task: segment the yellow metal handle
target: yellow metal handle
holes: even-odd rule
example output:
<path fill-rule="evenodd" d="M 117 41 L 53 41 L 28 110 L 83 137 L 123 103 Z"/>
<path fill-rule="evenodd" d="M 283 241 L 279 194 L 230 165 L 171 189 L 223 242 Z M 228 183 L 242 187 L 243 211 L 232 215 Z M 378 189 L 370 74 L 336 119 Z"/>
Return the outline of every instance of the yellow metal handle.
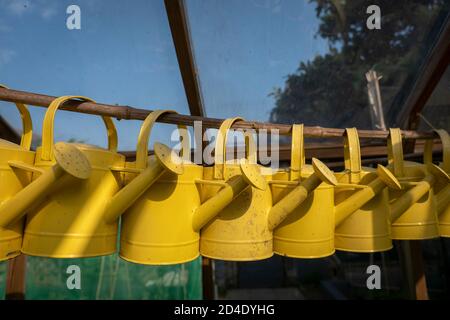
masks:
<path fill-rule="evenodd" d="M 22 123 L 22 132 L 20 144 L 24 149 L 29 150 L 30 150 L 32 139 L 32 122 L 30 114 L 25 104 L 19 103 L 15 103 L 16 106 L 19 111 L 21 117 Z M 4 85 L 0 84 L 0 87 L 3 88 L 8 89 L 8 87 Z"/>
<path fill-rule="evenodd" d="M 244 120 L 239 117 L 235 117 L 224 120 L 219 129 L 218 134 L 216 138 L 214 161 L 215 159 L 214 170 L 214 179 L 224 179 L 225 175 L 226 150 L 227 140 L 227 135 L 229 130 L 234 122 Z M 256 151 L 256 147 L 252 133 L 246 132 L 244 134 L 245 138 L 246 152 L 246 156 L 250 163 L 257 163 Z"/>
<path fill-rule="evenodd" d="M 391 128 L 388 140 L 388 162 L 393 168 L 395 177 L 404 177 L 403 151 L 401 130 L 398 128 Z"/>
<path fill-rule="evenodd" d="M 361 168 L 361 155 L 359 138 L 358 133 L 356 128 L 348 128 L 345 130 L 344 147 L 344 157 L 345 169 L 350 172 L 350 182 L 355 183 L 359 182 L 360 178 Z"/>
<path fill-rule="evenodd" d="M 136 169 L 144 169 L 147 167 L 148 153 L 148 143 L 150 138 L 150 134 L 154 124 L 161 115 L 169 113 L 177 113 L 176 111 L 170 110 L 155 110 L 147 116 L 142 125 L 139 133 L 137 146 L 136 151 Z M 178 129 L 182 145 L 182 154 L 190 153 L 190 142 L 188 132 L 186 126 L 180 125 L 179 124 Z"/>
<path fill-rule="evenodd" d="M 291 154 L 290 177 L 290 181 L 298 180 L 300 176 L 302 168 L 305 164 L 304 140 L 303 128 L 304 128 L 303 124 L 294 124 L 292 127 Z"/>
<path fill-rule="evenodd" d="M 82 96 L 62 96 L 52 101 L 46 112 L 43 123 L 42 144 L 42 151 L 41 158 L 48 161 L 53 159 L 54 131 L 54 120 L 56 112 L 61 105 L 65 102 L 69 100 L 76 99 L 84 101 L 95 102 L 95 101 L 89 98 Z M 118 141 L 117 132 L 114 124 L 111 118 L 106 116 L 102 116 L 102 118 L 107 130 L 108 140 L 108 149 L 112 152 L 117 152 L 117 147 Z"/>
<path fill-rule="evenodd" d="M 447 131 L 446 131 L 442 129 L 437 129 L 439 130 L 435 130 L 441 139 L 443 151 L 443 170 L 448 173 L 450 173 L 450 136 Z M 432 153 L 433 141 L 431 138 L 430 140 L 426 140 L 425 144 L 424 153 L 424 163 L 427 164 L 431 164 L 432 162 Z"/>

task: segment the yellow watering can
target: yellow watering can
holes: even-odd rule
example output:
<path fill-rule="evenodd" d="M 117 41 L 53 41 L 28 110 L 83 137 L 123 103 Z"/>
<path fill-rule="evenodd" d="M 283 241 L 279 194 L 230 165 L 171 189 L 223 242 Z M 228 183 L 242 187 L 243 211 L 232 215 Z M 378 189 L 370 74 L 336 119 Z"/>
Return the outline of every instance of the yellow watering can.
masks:
<path fill-rule="evenodd" d="M 5 221 L 4 212 L 1 208 L 31 181 L 31 173 L 21 170 L 14 164 L 24 164 L 29 166 L 33 165 L 35 153 L 30 150 L 32 138 L 32 123 L 31 118 L 26 106 L 16 102 L 17 109 L 19 110 L 22 121 L 22 133 L 20 145 L 12 143 L 6 140 L 0 139 L 0 233 L 0 261 L 12 258 L 19 255 L 22 243 L 23 225 L 24 219 L 19 219 L 13 223 L 7 224 L 9 219 Z M 0 87 L 7 88 L 1 84 Z"/>
<path fill-rule="evenodd" d="M 322 182 L 317 175 L 302 182 L 281 200 L 281 196 L 276 197 L 278 201 L 272 208 L 272 193 L 270 188 L 266 188 L 266 179 L 271 181 L 271 176 L 262 177 L 258 172 L 256 161 L 256 150 L 252 135 L 246 133 L 247 153 L 248 161 L 254 165 L 255 174 L 247 173 L 247 177 L 250 182 L 251 187 L 241 188 L 239 196 L 227 206 L 223 208 L 216 217 L 201 230 L 200 251 L 202 255 L 216 259 L 240 261 L 250 261 L 268 258 L 273 255 L 273 230 L 281 223 L 306 199 L 308 194 Z M 235 164 L 227 164 L 225 160 L 227 132 L 233 123 L 241 118 L 227 119 L 221 127 L 216 142 L 214 167 L 205 168 L 205 177 L 213 183 L 220 183 L 221 179 L 232 179 L 239 174 L 239 167 Z M 217 191 L 217 187 L 211 186 L 205 189 L 206 198 Z M 316 159 L 317 170 L 326 171 L 326 167 Z M 302 126 L 294 126 L 294 136 L 298 137 Z M 300 157 L 295 157 L 294 161 L 300 161 Z M 286 181 L 278 181 L 283 184 Z"/>
<path fill-rule="evenodd" d="M 243 175 L 221 185 L 222 189 L 210 199 L 201 206 L 201 191 L 204 184 L 210 181 L 203 181 L 203 167 L 189 161 L 190 151 L 189 137 L 185 126 L 179 126 L 179 132 L 182 139 L 183 171 L 177 175 L 172 172 L 166 172 L 124 213 L 122 221 L 120 257 L 128 261 L 141 264 L 154 265 L 176 264 L 190 261 L 199 256 L 199 230 L 223 208 L 234 199 L 240 191 L 248 186 L 247 178 L 254 174 L 252 166 L 242 162 L 240 167 Z M 147 147 L 151 128 L 160 115 L 171 111 L 160 110 L 154 112 L 147 117 L 142 126 L 138 141 L 136 162 L 129 166 L 142 170 L 152 163 L 153 159 L 147 159 Z"/>
<path fill-rule="evenodd" d="M 392 248 L 392 242 L 390 236 L 390 212 L 388 191 L 387 187 L 397 190 L 401 189 L 400 183 L 384 166 L 380 165 L 376 169 L 361 166 L 361 156 L 359 138 L 356 128 L 348 128 L 345 132 L 344 148 L 345 170 L 335 174 L 339 183 L 335 190 L 335 207 L 334 211 L 336 228 L 335 229 L 335 248 L 342 251 L 359 252 L 379 252 L 388 250 Z"/>
<path fill-rule="evenodd" d="M 93 101 L 87 98 L 79 96 L 64 96 L 54 100 L 48 108 L 43 121 L 42 144 L 36 151 L 35 168 L 43 174 L 35 181 L 40 181 L 45 176 L 49 176 L 48 182 L 54 183 L 46 198 L 33 210 L 28 213 L 22 248 L 22 252 L 31 255 L 59 258 L 70 258 L 87 257 L 110 254 L 116 251 L 117 223 L 107 224 L 103 219 L 102 213 L 106 203 L 120 188 L 120 178 L 109 170 L 111 166 L 124 164 L 124 156 L 117 153 L 117 133 L 111 118 L 107 117 L 102 117 L 108 131 L 108 150 L 84 144 L 53 144 L 54 118 L 57 110 L 66 100 L 77 99 L 84 101 Z M 67 176 L 62 179 L 57 179 L 61 172 L 55 164 L 55 161 L 74 176 L 82 179 L 75 180 Z M 79 149 L 83 153 L 80 155 L 74 152 Z"/>
<path fill-rule="evenodd" d="M 270 182 L 274 205 L 269 212 L 269 229 L 274 230 L 273 237 L 273 249 L 276 254 L 298 258 L 318 258 L 328 256 L 334 253 L 334 216 L 329 213 L 333 211 L 334 187 L 338 183 L 332 172 L 324 165 L 316 159 L 312 159 L 312 166 L 305 164 L 303 125 L 294 124 L 292 128 L 291 162 L 289 170 L 280 170 L 274 174 Z"/>
<path fill-rule="evenodd" d="M 127 261 L 143 264 L 170 264 L 186 262 L 198 256 L 198 244 L 192 236 L 193 232 L 188 231 L 191 227 L 191 211 L 193 204 L 197 205 L 197 191 L 193 179 L 202 177 L 202 166 L 186 163 L 166 147 L 158 143 L 154 145 L 155 157 L 148 157 L 148 146 L 149 136 L 155 122 L 162 114 L 175 112 L 168 110 L 157 110 L 148 115 L 141 127 L 136 150 L 136 162 L 127 164 L 128 178 L 128 184 L 124 189 L 134 190 L 136 185 L 141 192 L 133 195 L 133 201 L 128 200 L 132 191 L 120 192 L 112 201 L 107 212 L 107 221 L 115 221 L 123 213 L 121 225 L 120 250 L 120 256 Z M 185 127 L 180 126 L 179 130 L 182 141 L 182 154 L 184 158 L 190 156 L 189 137 Z M 145 185 L 145 189 L 139 187 L 140 184 Z"/>
<path fill-rule="evenodd" d="M 400 181 L 406 190 L 394 191 L 390 191 L 391 207 L 392 239 L 403 240 L 417 240 L 435 238 L 439 236 L 437 213 L 437 206 L 434 194 L 433 186 L 437 179 L 443 179 L 448 181 L 449 177 L 442 169 L 431 163 L 425 165 L 409 161 L 403 161 L 402 137 L 400 129 L 390 129 L 390 135 L 388 141 L 388 149 L 389 167 Z"/>
<path fill-rule="evenodd" d="M 200 253 L 204 256 L 216 259 L 239 261 L 250 261 L 268 258 L 273 255 L 272 248 L 272 232 L 268 229 L 267 214 L 272 204 L 271 195 L 265 179 L 260 173 L 256 160 L 256 147 L 252 134 L 245 134 L 248 169 L 252 171 L 246 174 L 246 170 L 242 170 L 242 165 L 226 163 L 227 135 L 233 123 L 243 119 L 239 118 L 232 118 L 224 121 L 219 129 L 216 139 L 214 159 L 214 167 L 204 167 L 204 177 L 211 185 L 205 185 L 203 192 L 203 197 L 208 200 L 198 209 L 201 213 L 220 205 L 220 212 L 213 212 L 218 216 L 208 215 L 214 218 L 201 229 L 200 248 Z M 228 200 L 233 196 L 234 200 L 224 205 L 220 197 L 213 197 L 218 193 L 229 193 Z"/>
<path fill-rule="evenodd" d="M 439 180 L 439 175 L 435 178 L 438 178 L 434 186 L 434 190 L 437 204 L 437 209 L 439 221 L 439 231 L 441 237 L 450 237 L 450 185 L 448 180 L 441 177 Z M 441 139 L 443 152 L 443 161 L 439 166 L 448 174 L 450 174 L 450 135 L 444 130 L 440 129 L 436 131 Z M 424 154 L 424 163 L 428 166 L 432 165 L 432 152 L 433 140 L 426 140 Z"/>

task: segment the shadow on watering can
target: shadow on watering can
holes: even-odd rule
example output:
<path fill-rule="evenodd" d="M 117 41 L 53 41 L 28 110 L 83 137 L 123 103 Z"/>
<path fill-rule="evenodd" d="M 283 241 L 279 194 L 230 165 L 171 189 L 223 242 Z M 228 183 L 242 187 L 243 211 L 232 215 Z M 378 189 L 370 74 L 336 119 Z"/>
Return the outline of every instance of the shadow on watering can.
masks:
<path fill-rule="evenodd" d="M 68 149 L 79 150 L 83 159 L 87 158 L 86 162 L 90 163 L 90 175 L 85 174 L 83 179 L 76 179 L 63 178 L 39 205 L 28 213 L 23 242 L 22 252 L 30 255 L 59 258 L 70 258 L 87 257 L 110 254 L 116 251 L 117 224 L 109 225 L 102 221 L 102 213 L 107 200 L 120 188 L 120 179 L 110 172 L 109 167 L 113 165 L 119 165 L 124 163 L 124 156 L 117 154 L 117 133 L 111 118 L 107 117 L 102 117 L 108 132 L 108 150 L 84 144 L 64 144 Z M 66 96 L 55 99 L 50 105 L 44 117 L 42 139 L 42 146 L 36 150 L 35 167 L 42 172 L 42 177 L 54 173 L 55 163 L 59 162 L 58 155 L 58 144 L 53 144 L 54 119 L 57 110 L 65 102 L 72 99 L 77 99 L 83 101 L 93 101 L 87 98 L 79 96 Z M 74 167 L 81 165 L 81 161 L 71 158 L 75 163 Z"/>
<path fill-rule="evenodd" d="M 443 174 L 436 174 L 437 181 L 433 187 L 435 194 L 437 205 L 437 210 L 439 222 L 439 232 L 441 237 L 450 237 L 450 184 Z M 450 174 L 450 135 L 445 130 L 439 129 L 440 130 L 435 130 L 442 142 L 443 160 L 439 167 L 448 175 Z M 433 140 L 431 139 L 426 141 L 424 152 L 424 164 L 429 168 L 433 168 L 432 164 L 433 164 L 432 160 L 433 155 L 432 151 L 433 144 Z"/>
<path fill-rule="evenodd" d="M 297 186 L 287 194 L 278 195 L 276 204 L 272 207 L 272 192 L 270 188 L 265 188 L 265 180 L 272 180 L 272 176 L 263 177 L 256 173 L 250 180 L 253 181 L 252 186 L 241 191 L 240 195 L 229 205 L 223 208 L 218 216 L 202 229 L 200 247 L 201 254 L 215 259 L 242 261 L 250 261 L 268 258 L 273 255 L 273 230 L 289 216 L 308 196 L 321 182 L 320 175 L 311 174 L 312 177 L 300 183 L 294 182 Z M 228 119 L 222 126 L 216 146 L 215 163 L 214 168 L 205 168 L 205 176 L 214 183 L 223 179 L 231 179 L 238 173 L 238 166 L 231 164 L 227 164 L 225 159 L 226 143 L 226 132 L 234 122 L 241 118 Z M 253 141 L 253 136 L 246 133 L 246 138 L 249 160 L 257 169 L 256 160 L 256 147 Z M 316 159 L 317 166 L 314 170 L 323 172 L 322 176 L 326 175 L 327 168 Z M 214 187 L 208 187 L 205 193 L 206 197 L 215 192 Z M 294 126 L 294 131 L 301 130 L 303 126 Z M 294 162 L 302 160 L 296 154 Z M 283 184 L 287 181 L 279 181 L 278 184 Z"/>
<path fill-rule="evenodd" d="M 0 261 L 6 260 L 15 257 L 20 254 L 22 243 L 23 225 L 24 221 L 23 216 L 15 219 L 4 217 L 6 211 L 1 209 L 8 202 L 22 189 L 31 182 L 31 175 L 30 171 L 20 169 L 16 166 L 23 164 L 27 166 L 33 166 L 35 153 L 30 150 L 32 139 L 32 121 L 28 110 L 26 106 L 16 102 L 16 106 L 20 114 L 22 122 L 22 135 L 19 145 L 0 138 Z M 0 87 L 7 88 L 1 84 Z"/>
<path fill-rule="evenodd" d="M 400 181 L 406 191 L 394 191 L 390 192 L 391 206 L 392 239 L 403 240 L 414 240 L 429 239 L 439 237 L 437 213 L 437 206 L 433 188 L 437 180 L 442 179 L 448 182 L 450 177 L 439 167 L 431 163 L 424 164 L 408 161 L 403 161 L 402 137 L 400 129 L 390 129 L 390 134 L 388 142 L 388 147 L 389 167 Z"/>
<path fill-rule="evenodd" d="M 269 182 L 271 188 L 274 205 L 269 212 L 269 229 L 274 230 L 273 237 L 273 249 L 276 254 L 297 258 L 318 258 L 328 256 L 334 253 L 334 216 L 329 214 L 333 207 L 333 200 L 334 186 L 337 182 L 332 172 L 322 163 L 318 160 L 313 158 L 312 165 L 305 165 L 303 125 L 294 124 L 292 128 L 291 163 L 288 170 L 280 170 L 274 174 Z"/>

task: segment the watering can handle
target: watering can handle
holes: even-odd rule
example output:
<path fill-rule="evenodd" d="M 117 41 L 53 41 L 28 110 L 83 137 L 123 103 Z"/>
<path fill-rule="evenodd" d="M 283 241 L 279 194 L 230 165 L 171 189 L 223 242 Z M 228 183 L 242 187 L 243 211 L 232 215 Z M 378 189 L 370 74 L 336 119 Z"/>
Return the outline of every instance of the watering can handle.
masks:
<path fill-rule="evenodd" d="M 30 114 L 25 104 L 19 103 L 15 103 L 16 106 L 19 111 L 21 117 L 22 123 L 22 132 L 20 144 L 24 149 L 29 150 L 30 150 L 32 139 L 32 122 Z M 8 89 L 8 87 L 4 85 L 0 84 L 0 87 L 3 88 Z"/>
<path fill-rule="evenodd" d="M 291 149 L 291 154 L 290 177 L 290 181 L 298 180 L 300 176 L 302 168 L 305 164 L 304 142 L 304 138 L 303 129 L 304 128 L 303 124 L 293 124 L 292 128 Z"/>
<path fill-rule="evenodd" d="M 150 134 L 154 124 L 159 117 L 164 114 L 171 113 L 176 113 L 176 111 L 170 110 L 155 110 L 148 115 L 144 121 L 141 127 L 139 135 L 138 140 L 136 151 L 136 169 L 144 169 L 147 167 L 148 151 L 148 145 Z M 179 124 L 178 128 L 181 139 L 182 147 L 182 155 L 185 156 L 186 154 L 190 155 L 190 141 L 188 133 L 186 126 L 180 125 Z"/>
<path fill-rule="evenodd" d="M 234 118 L 230 118 L 223 121 L 219 129 L 216 139 L 214 161 L 215 159 L 214 168 L 214 179 L 225 179 L 225 169 L 226 155 L 227 135 L 229 130 L 234 122 L 244 120 L 238 116 Z M 246 156 L 250 163 L 256 163 L 257 159 L 256 154 L 256 147 L 254 139 L 252 134 L 246 131 L 244 134 L 245 139 L 246 151 Z"/>
<path fill-rule="evenodd" d="M 54 120 L 56 112 L 61 105 L 68 100 L 77 99 L 84 101 L 95 102 L 95 101 L 89 98 L 82 96 L 63 96 L 53 100 L 48 108 L 44 118 L 43 124 L 42 145 L 42 149 L 41 160 L 51 160 L 53 157 L 54 131 Z M 111 118 L 106 116 L 102 116 L 102 118 L 107 130 L 108 140 L 108 149 L 112 152 L 117 152 L 117 147 L 118 141 L 117 132 L 114 124 Z"/>
<path fill-rule="evenodd" d="M 446 131 L 442 129 L 438 129 L 434 131 L 439 135 L 442 143 L 443 153 L 443 170 L 446 172 L 450 172 L 450 136 L 447 131 Z M 432 156 L 433 139 L 428 139 L 430 140 L 426 140 L 425 144 L 424 153 L 424 163 L 427 164 L 431 164 L 432 162 Z"/>
<path fill-rule="evenodd" d="M 388 163 L 393 166 L 395 176 L 400 177 L 404 176 L 403 154 L 402 139 L 401 130 L 398 128 L 391 128 L 388 140 Z"/>
<path fill-rule="evenodd" d="M 359 177 L 362 169 L 361 162 L 361 155 L 359 138 L 358 133 L 356 128 L 348 128 L 345 130 L 344 147 L 344 155 L 345 169 L 350 171 L 351 182 L 359 182 Z"/>

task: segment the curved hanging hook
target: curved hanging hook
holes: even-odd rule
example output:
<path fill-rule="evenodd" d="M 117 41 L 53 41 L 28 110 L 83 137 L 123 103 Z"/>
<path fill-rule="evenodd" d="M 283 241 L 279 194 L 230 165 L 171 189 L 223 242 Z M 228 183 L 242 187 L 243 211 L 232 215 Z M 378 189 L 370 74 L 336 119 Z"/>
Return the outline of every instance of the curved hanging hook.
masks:
<path fill-rule="evenodd" d="M 146 118 L 141 126 L 136 149 L 136 169 L 144 169 L 147 167 L 148 153 L 148 143 L 150 139 L 150 134 L 153 127 L 155 123 L 160 116 L 164 114 L 171 113 L 177 113 L 176 111 L 170 110 L 156 110 L 151 113 Z M 180 137 L 182 140 L 182 154 L 185 155 L 185 153 L 190 154 L 190 142 L 188 132 L 186 126 L 180 125 L 178 127 Z"/>
<path fill-rule="evenodd" d="M 225 167 L 226 160 L 226 156 L 227 136 L 230 129 L 234 122 L 243 120 L 243 118 L 237 117 L 233 118 L 230 118 L 223 121 L 220 127 L 216 138 L 214 160 L 214 179 L 224 179 L 226 175 L 225 176 L 226 165 Z M 250 163 L 256 164 L 256 148 L 254 139 L 252 133 L 245 132 L 244 134 L 246 146 L 246 157 Z"/>
<path fill-rule="evenodd" d="M 52 160 L 54 156 L 53 154 L 54 138 L 54 121 L 56 112 L 61 105 L 65 102 L 69 100 L 77 99 L 83 101 L 96 102 L 89 98 L 82 96 L 62 96 L 52 101 L 45 114 L 43 123 L 42 140 L 42 148 L 41 159 L 48 161 Z M 108 140 L 108 149 L 112 152 L 117 152 L 117 148 L 118 142 L 117 132 L 114 124 L 111 118 L 106 116 L 102 116 L 102 118 L 107 130 Z"/>
<path fill-rule="evenodd" d="M 20 144 L 24 149 L 29 150 L 30 150 L 32 141 L 32 120 L 29 112 L 27 106 L 21 103 L 15 103 L 16 106 L 20 114 L 22 122 L 22 132 Z M 1 89 L 2 88 L 9 89 L 7 86 L 0 84 Z"/>
<path fill-rule="evenodd" d="M 361 160 L 361 155 L 359 138 L 358 133 L 356 128 L 348 128 L 345 130 L 344 147 L 344 157 L 345 169 L 350 172 L 350 183 L 358 183 L 360 179 L 361 169 L 362 171 Z"/>

